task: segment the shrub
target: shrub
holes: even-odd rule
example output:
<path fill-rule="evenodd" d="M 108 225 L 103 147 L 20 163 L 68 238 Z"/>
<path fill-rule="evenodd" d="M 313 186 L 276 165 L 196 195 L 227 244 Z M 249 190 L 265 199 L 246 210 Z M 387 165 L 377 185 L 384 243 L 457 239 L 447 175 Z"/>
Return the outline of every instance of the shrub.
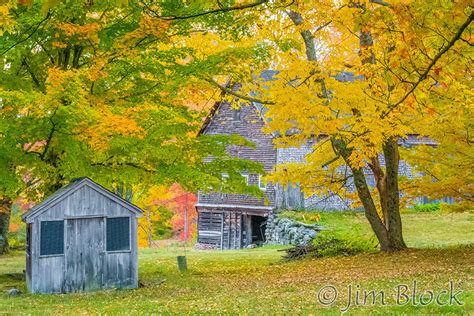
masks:
<path fill-rule="evenodd" d="M 312 245 L 306 246 L 299 246 L 287 249 L 284 258 L 288 260 L 293 260 L 311 257 L 316 258 L 328 257 L 341 255 L 345 256 L 349 256 L 364 252 L 371 252 L 375 250 L 377 245 L 376 241 L 359 235 L 337 235 L 329 231 L 327 232 L 321 232 L 315 239 Z"/>
<path fill-rule="evenodd" d="M 474 207 L 473 205 L 466 202 L 464 203 L 457 203 L 453 204 L 441 203 L 440 205 L 440 209 L 442 212 L 449 213 L 471 212 L 473 212 L 474 211 Z"/>
<path fill-rule="evenodd" d="M 427 204 L 418 204 L 414 206 L 413 210 L 417 212 L 435 212 L 440 210 L 440 204 L 438 203 L 429 203 Z"/>

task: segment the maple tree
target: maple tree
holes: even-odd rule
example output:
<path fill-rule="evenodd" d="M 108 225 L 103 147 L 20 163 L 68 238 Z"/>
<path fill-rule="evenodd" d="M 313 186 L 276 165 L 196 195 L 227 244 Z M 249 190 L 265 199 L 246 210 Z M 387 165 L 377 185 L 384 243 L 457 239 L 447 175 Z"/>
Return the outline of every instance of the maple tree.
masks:
<path fill-rule="evenodd" d="M 190 191 L 198 187 L 212 189 L 220 185 L 223 172 L 243 170 L 261 172 L 261 165 L 228 156 L 226 146 L 232 143 L 251 146 L 252 144 L 236 136 L 196 137 L 205 111 L 219 94 L 215 84 L 221 74 L 231 75 L 235 69 L 256 63 L 261 50 L 253 45 L 242 45 L 234 50 L 220 49 L 210 53 L 201 38 L 207 32 L 212 46 L 221 41 L 237 41 L 248 29 L 234 21 L 234 13 L 248 8 L 233 1 L 225 2 L 225 9 L 213 3 L 199 2 L 180 4 L 175 1 L 148 2 L 144 1 L 9 1 L 0 4 L 0 56 L 0 237 L 0 254 L 8 248 L 6 237 L 12 200 L 20 194 L 29 194 L 30 199 L 39 200 L 75 178 L 86 175 L 111 189 L 140 186 L 134 190 L 145 191 L 153 185 L 170 185 L 177 182 Z M 239 190 L 247 190 L 243 181 L 238 177 L 231 183 Z M 204 158 L 210 155 L 216 158 L 213 162 L 204 163 Z"/>
<path fill-rule="evenodd" d="M 139 232 L 138 237 L 140 246 L 152 246 L 154 239 L 169 239 L 173 238 L 178 240 L 187 242 L 192 240 L 196 232 L 197 211 L 194 205 L 197 201 L 197 197 L 192 193 L 186 192 L 177 182 L 169 187 L 162 186 L 154 186 L 149 189 L 146 194 L 139 199 L 138 203 L 145 212 L 144 216 L 139 219 Z"/>
<path fill-rule="evenodd" d="M 356 201 L 355 206 L 362 206 L 383 251 L 394 251 L 406 248 L 402 232 L 400 193 L 405 185 L 408 192 L 431 196 L 449 196 L 472 205 L 472 93 L 470 86 L 472 72 L 469 65 L 472 61 L 471 25 L 474 15 L 470 1 L 435 2 L 417 1 L 323 1 L 295 1 L 282 9 L 270 10 L 267 16 L 259 18 L 267 22 L 256 26 L 262 39 L 273 43 L 271 52 L 275 68 L 280 71 L 273 80 L 262 80 L 243 89 L 242 94 L 258 90 L 260 102 L 266 105 L 268 122 L 266 130 L 280 135 L 275 141 L 278 146 L 305 146 L 309 139 L 317 140 L 305 162 L 280 165 L 269 180 L 287 182 L 299 182 L 305 193 L 327 195 L 335 192 Z M 412 134 L 435 142 L 432 146 L 414 146 L 409 150 L 414 153 L 400 155 L 400 141 Z M 412 176 L 420 179 L 399 182 L 399 166 L 402 159 L 414 168 Z M 349 190 L 351 182 L 355 188 L 355 193 Z"/>
<path fill-rule="evenodd" d="M 72 178 L 86 174 L 109 187 L 136 184 L 144 191 L 151 185 L 180 183 L 186 188 L 221 188 L 223 171 L 231 175 L 227 189 L 246 190 L 238 170 L 261 173 L 261 166 L 229 157 L 225 149 L 229 143 L 252 145 L 239 137 L 195 137 L 207 106 L 219 97 L 219 89 L 232 98 L 263 103 L 267 108 L 267 132 L 278 132 L 277 146 L 299 146 L 316 137 L 312 153 L 306 157 L 306 163 L 279 166 L 271 178 L 280 182 L 299 182 L 306 194 L 329 194 L 337 192 L 357 201 L 362 205 L 383 251 L 405 249 L 400 216 L 400 191 L 433 197 L 451 196 L 465 203 L 472 203 L 472 173 L 464 170 L 472 170 L 472 93 L 469 88 L 470 81 L 472 5 L 466 0 L 429 3 L 420 0 L 312 1 L 193 1 L 189 2 L 107 1 L 8 1 L 0 6 L 1 29 L 0 50 L 1 55 L 0 162 L 1 228 L 7 220 L 11 200 L 21 192 L 28 191 L 38 197 L 51 192 Z M 409 150 L 399 149 L 399 140 L 410 135 L 420 135 L 435 141 L 436 147 L 416 146 Z M 424 175 L 414 180 L 399 182 L 400 157 Z M 280 70 L 274 81 L 254 81 L 254 74 L 269 67 Z M 239 92 L 233 91 L 221 80 L 223 76 L 244 84 Z M 347 192 L 347 181 L 355 184 L 356 192 Z M 202 158 L 210 155 L 217 158 L 206 164 Z M 348 72 L 351 80 L 343 79 Z"/>

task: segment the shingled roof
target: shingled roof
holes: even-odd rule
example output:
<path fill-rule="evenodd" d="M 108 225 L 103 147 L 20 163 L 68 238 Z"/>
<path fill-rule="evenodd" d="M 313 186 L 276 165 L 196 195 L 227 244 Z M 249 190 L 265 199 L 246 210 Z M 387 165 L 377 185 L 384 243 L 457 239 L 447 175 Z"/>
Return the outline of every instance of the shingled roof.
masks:
<path fill-rule="evenodd" d="M 107 197 L 126 208 L 134 212 L 135 212 L 140 214 L 144 212 L 138 207 L 126 200 L 108 190 L 87 177 L 81 177 L 83 178 L 74 179 L 67 185 L 58 190 L 49 196 L 42 202 L 31 208 L 24 214 L 22 216 L 22 220 L 26 221 L 30 218 L 40 214 L 50 206 L 52 206 L 57 203 L 70 194 L 74 193 L 77 190 L 84 186 L 88 186 L 94 189 L 103 195 Z"/>

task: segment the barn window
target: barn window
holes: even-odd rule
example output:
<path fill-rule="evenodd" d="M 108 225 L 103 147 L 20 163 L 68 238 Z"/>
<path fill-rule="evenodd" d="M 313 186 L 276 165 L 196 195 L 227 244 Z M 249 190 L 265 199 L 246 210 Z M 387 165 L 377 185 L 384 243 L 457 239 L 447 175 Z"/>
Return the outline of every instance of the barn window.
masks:
<path fill-rule="evenodd" d="M 64 221 L 41 221 L 40 242 L 40 255 L 44 256 L 47 255 L 60 255 L 64 254 Z"/>
<path fill-rule="evenodd" d="M 249 175 L 247 174 L 241 174 L 241 175 L 244 179 L 246 185 L 249 185 Z"/>
<path fill-rule="evenodd" d="M 233 109 L 233 121 L 240 121 L 241 119 L 241 109 L 239 108 L 235 109 Z"/>
<path fill-rule="evenodd" d="M 130 222 L 129 217 L 118 217 L 116 218 L 107 218 L 107 235 L 106 244 L 107 251 L 126 251 L 130 250 Z"/>
<path fill-rule="evenodd" d="M 261 190 L 265 191 L 267 186 L 267 183 L 266 182 L 262 180 L 262 176 L 260 175 L 258 175 L 258 185 Z"/>

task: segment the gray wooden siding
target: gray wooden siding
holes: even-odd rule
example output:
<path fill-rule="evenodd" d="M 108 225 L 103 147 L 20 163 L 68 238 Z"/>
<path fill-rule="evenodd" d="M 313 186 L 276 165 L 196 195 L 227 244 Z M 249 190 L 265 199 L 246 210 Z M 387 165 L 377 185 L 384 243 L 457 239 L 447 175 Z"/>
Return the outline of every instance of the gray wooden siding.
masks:
<path fill-rule="evenodd" d="M 104 253 L 105 237 L 105 220 L 102 216 L 101 218 L 91 218 L 67 219 L 65 227 L 66 232 L 65 263 L 66 267 L 65 272 L 65 292 L 77 292 L 97 290 L 102 288 L 104 269 L 103 264 L 105 252 Z"/>
<path fill-rule="evenodd" d="M 222 249 L 240 249 L 242 245 L 242 213 L 238 212 L 231 211 L 227 211 L 223 213 L 224 217 L 223 236 L 223 240 Z"/>
<path fill-rule="evenodd" d="M 206 135 L 215 135 L 220 134 L 227 135 L 236 134 L 242 136 L 255 144 L 256 148 L 251 148 L 243 146 L 229 146 L 227 149 L 232 156 L 261 163 L 266 172 L 271 172 L 276 162 L 276 150 L 273 145 L 271 135 L 264 134 L 262 130 L 264 123 L 260 115 L 254 106 L 242 105 L 239 110 L 233 109 L 229 103 L 223 102 L 219 106 L 212 119 L 204 131 Z M 203 194 L 199 194 L 198 199 L 199 203 L 212 204 L 222 204 L 264 206 L 273 206 L 275 199 L 275 191 L 273 185 L 267 185 L 267 189 L 264 193 L 265 198 L 258 198 L 250 195 L 218 193 Z M 258 185 L 258 175 L 254 174 L 249 174 L 249 185 Z M 235 111 L 240 111 L 240 119 L 236 120 Z"/>
<path fill-rule="evenodd" d="M 84 291 L 118 287 L 123 288 L 132 288 L 138 286 L 137 217 L 135 213 L 100 193 L 92 187 L 86 185 L 52 205 L 33 219 L 32 227 L 31 260 L 30 270 L 31 277 L 28 281 L 28 289 L 34 293 L 58 293 Z M 127 251 L 106 253 L 106 234 L 105 225 L 107 217 L 123 217 L 130 217 L 131 229 L 131 250 Z M 40 256 L 40 222 L 51 220 L 65 220 L 64 228 L 65 232 L 64 245 L 64 255 Z"/>
<path fill-rule="evenodd" d="M 110 199 L 104 196 L 94 189 L 88 186 L 84 186 L 70 195 L 53 205 L 46 211 L 38 215 L 34 220 L 60 220 L 64 218 L 103 216 L 107 216 L 111 217 L 118 216 L 129 216 L 130 212 L 128 209 Z"/>
<path fill-rule="evenodd" d="M 208 244 L 216 246 L 220 248 L 222 245 L 223 240 L 222 231 L 224 223 L 223 222 L 223 213 L 203 212 L 198 212 L 198 242 L 201 243 Z"/>

